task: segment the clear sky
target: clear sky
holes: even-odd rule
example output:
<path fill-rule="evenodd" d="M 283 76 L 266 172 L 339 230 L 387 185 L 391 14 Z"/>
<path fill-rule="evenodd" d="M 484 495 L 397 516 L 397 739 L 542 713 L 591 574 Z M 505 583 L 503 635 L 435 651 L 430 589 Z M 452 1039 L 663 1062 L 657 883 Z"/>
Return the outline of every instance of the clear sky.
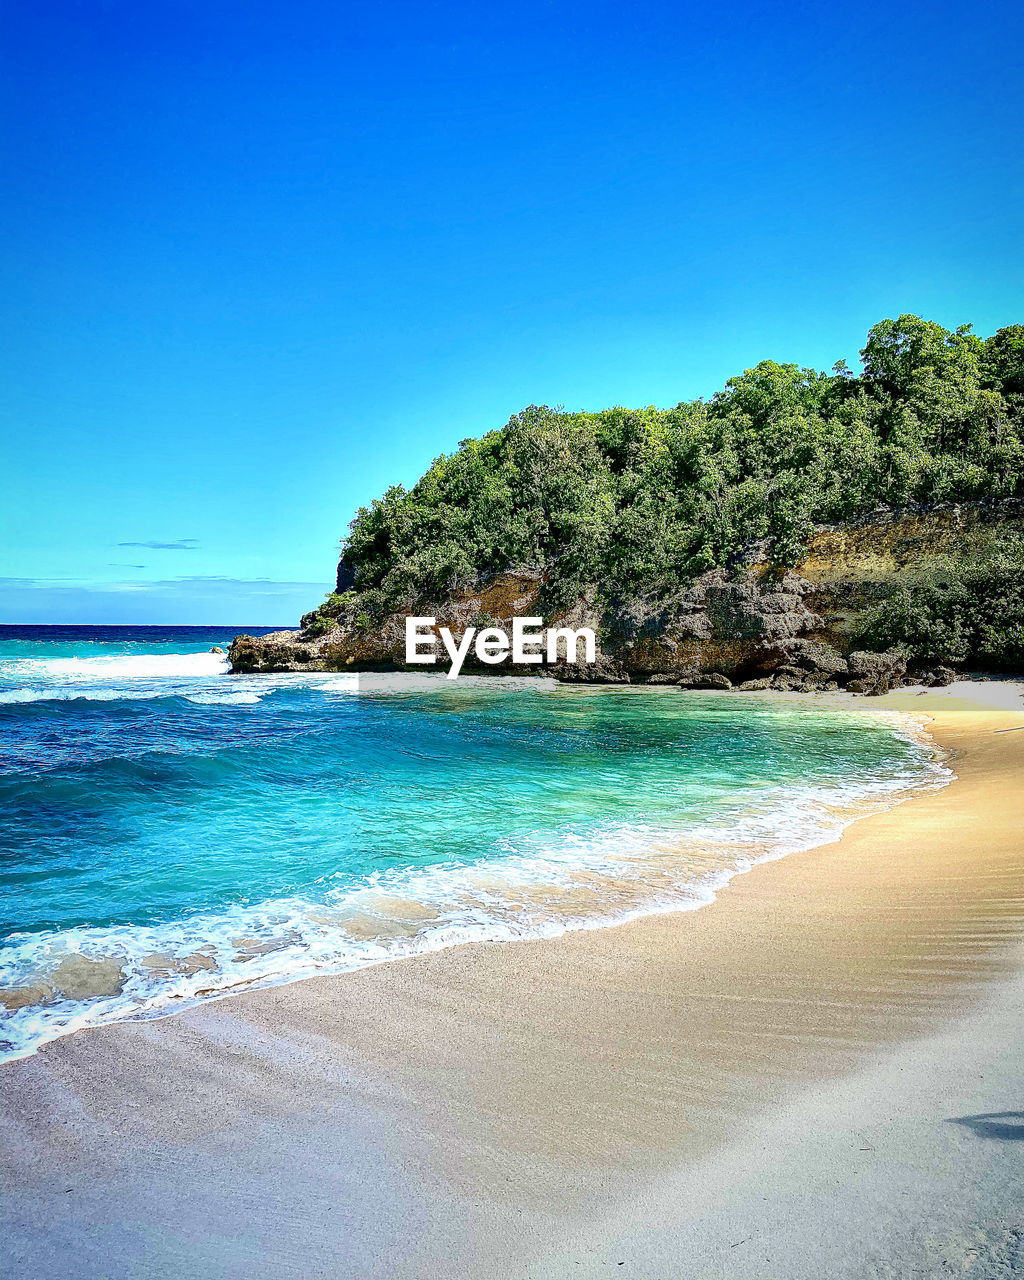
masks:
<path fill-rule="evenodd" d="M 330 586 L 339 542 L 354 511 L 393 482 L 413 482 L 432 458 L 533 402 L 597 409 L 613 403 L 665 405 L 714 391 L 726 378 L 766 356 L 828 368 L 841 356 L 853 363 L 871 322 L 906 311 L 987 332 L 1024 318 L 1024 7 L 1014 2 L 856 3 L 450 3 L 185 0 L 6 0 L 0 12 L 0 248 L 3 376 L 0 380 L 0 621 L 291 623 Z"/>

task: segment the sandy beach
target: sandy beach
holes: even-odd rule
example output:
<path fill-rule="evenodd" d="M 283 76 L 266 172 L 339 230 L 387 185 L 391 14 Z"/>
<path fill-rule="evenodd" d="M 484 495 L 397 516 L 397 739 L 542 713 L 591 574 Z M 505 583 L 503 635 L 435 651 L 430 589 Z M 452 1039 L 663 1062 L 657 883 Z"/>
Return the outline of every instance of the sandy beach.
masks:
<path fill-rule="evenodd" d="M 735 879 L 711 906 L 535 942 L 469 945 L 346 974 L 240 994 L 156 1021 L 119 1024 L 69 1036 L 0 1069 L 3 1229 L 9 1274 L 21 1277 L 580 1277 L 668 1278 L 986 1276 L 1024 1275 L 1024 1063 L 1020 1055 L 1024 992 L 1024 686 L 965 682 L 943 690 L 903 690 L 877 703 L 923 717 L 957 773 L 951 785 L 855 823 L 837 842 L 759 866 Z"/>

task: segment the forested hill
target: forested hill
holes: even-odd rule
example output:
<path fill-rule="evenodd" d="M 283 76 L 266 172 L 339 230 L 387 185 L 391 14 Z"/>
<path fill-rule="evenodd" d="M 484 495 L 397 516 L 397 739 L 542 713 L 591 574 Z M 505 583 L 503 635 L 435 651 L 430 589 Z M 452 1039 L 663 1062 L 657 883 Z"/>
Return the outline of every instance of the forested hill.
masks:
<path fill-rule="evenodd" d="M 594 583 L 604 599 L 669 592 L 709 569 L 765 560 L 780 567 L 796 564 L 815 525 L 853 522 L 877 509 L 969 501 L 996 501 L 1024 493 L 1024 325 L 1010 326 L 983 340 L 964 326 L 953 332 L 912 315 L 880 322 L 867 334 L 860 375 L 839 362 L 830 373 L 765 360 L 731 380 L 708 401 L 683 402 L 670 409 L 615 409 L 587 413 L 530 407 L 497 429 L 436 460 L 409 492 L 397 485 L 357 514 L 343 548 L 340 587 L 359 591 L 364 607 L 377 615 L 415 601 L 437 599 L 485 574 L 525 567 L 550 568 L 551 604 L 564 604 Z"/>
<path fill-rule="evenodd" d="M 950 559 L 932 574 L 889 583 L 859 623 L 863 643 L 899 643 L 938 659 L 1019 663 L 1024 656 L 1019 573 L 1024 566 L 1019 517 L 996 519 L 991 512 L 1015 510 L 1024 492 L 1024 325 L 1012 325 L 982 339 L 967 324 L 953 331 L 913 315 L 876 324 L 866 336 L 860 373 L 839 362 L 829 373 L 767 360 L 733 378 L 711 397 L 671 407 L 575 412 L 531 406 L 502 426 L 438 458 L 411 489 L 395 486 L 358 513 L 343 544 L 336 592 L 302 624 L 308 640 L 339 627 L 369 631 L 393 614 L 464 593 L 497 574 L 534 572 L 542 583 L 537 604 L 551 617 L 585 598 L 614 632 L 614 620 L 641 598 L 648 613 L 715 569 L 734 579 L 754 568 L 760 575 L 798 566 L 822 526 L 855 527 L 890 513 L 946 510 L 960 505 L 988 513 L 965 542 L 950 525 L 948 545 L 936 549 Z M 951 627 L 970 630 L 979 620 L 962 616 L 974 596 L 1001 593 L 993 618 L 1002 635 L 981 647 L 975 634 L 934 642 L 915 633 L 947 626 L 938 615 L 952 609 Z"/>

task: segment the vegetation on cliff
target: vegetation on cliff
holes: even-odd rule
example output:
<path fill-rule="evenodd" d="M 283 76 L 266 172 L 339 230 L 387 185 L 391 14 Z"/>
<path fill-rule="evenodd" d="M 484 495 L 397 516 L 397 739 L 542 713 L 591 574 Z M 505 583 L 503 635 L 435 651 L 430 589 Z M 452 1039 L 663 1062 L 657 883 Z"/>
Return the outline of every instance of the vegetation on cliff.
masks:
<path fill-rule="evenodd" d="M 899 649 L 913 664 L 951 663 L 958 667 L 972 661 L 993 668 L 1024 670 L 1024 538 L 1009 530 L 974 549 L 973 555 L 954 554 L 929 567 L 929 573 L 893 585 L 878 604 L 867 612 L 856 638 L 870 650 Z"/>
<path fill-rule="evenodd" d="M 983 340 L 967 326 L 951 331 L 914 315 L 874 325 L 867 336 L 859 375 L 840 362 L 831 373 L 766 360 L 733 379 L 708 401 L 683 402 L 674 407 L 575 412 L 532 406 L 497 429 L 438 458 L 410 491 L 396 485 L 356 515 L 343 546 L 337 593 L 302 622 L 308 636 L 323 633 L 342 614 L 367 626 L 395 611 L 441 599 L 488 575 L 514 570 L 544 571 L 543 604 L 554 611 L 585 595 L 612 611 L 628 598 L 664 599 L 712 568 L 738 574 L 753 564 L 783 569 L 797 564 L 816 526 L 854 523 L 878 511 L 956 503 L 990 504 L 1024 495 L 1024 325 L 1010 326 Z M 997 535 L 981 560 L 952 545 L 939 575 L 892 584 L 864 621 L 863 642 L 878 649 L 899 645 L 914 659 L 1018 665 L 1024 660 L 1024 545 L 1018 537 Z"/>

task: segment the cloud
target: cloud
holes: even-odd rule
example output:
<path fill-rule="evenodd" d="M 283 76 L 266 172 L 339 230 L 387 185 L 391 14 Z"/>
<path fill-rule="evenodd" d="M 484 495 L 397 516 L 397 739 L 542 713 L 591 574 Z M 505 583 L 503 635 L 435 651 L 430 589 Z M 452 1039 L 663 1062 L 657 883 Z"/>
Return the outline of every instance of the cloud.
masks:
<path fill-rule="evenodd" d="M 187 538 L 167 542 L 157 541 L 135 541 L 121 542 L 115 545 L 121 547 L 129 547 L 156 550 L 191 551 L 198 549 L 198 540 L 193 538 Z"/>
<path fill-rule="evenodd" d="M 143 569 L 147 567 L 143 564 L 130 564 L 113 562 L 108 564 L 108 567 L 117 567 L 133 569 Z"/>

